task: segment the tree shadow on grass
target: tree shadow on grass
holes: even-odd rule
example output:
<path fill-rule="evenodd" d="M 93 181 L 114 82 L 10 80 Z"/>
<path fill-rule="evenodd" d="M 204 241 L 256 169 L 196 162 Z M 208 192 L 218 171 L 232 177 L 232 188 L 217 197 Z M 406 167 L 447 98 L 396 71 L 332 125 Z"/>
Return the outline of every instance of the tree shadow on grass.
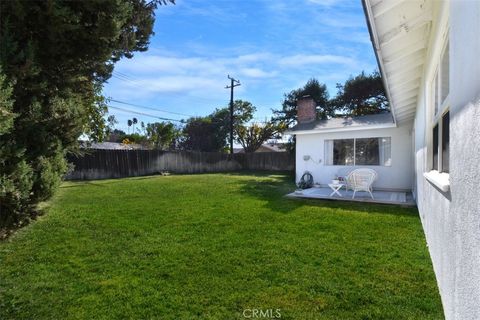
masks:
<path fill-rule="evenodd" d="M 65 185 L 65 183 L 59 186 L 61 187 L 58 188 L 62 189 L 71 188 L 75 188 L 89 186 L 104 187 L 108 184 L 111 184 L 115 182 L 116 181 L 108 182 L 101 182 L 101 183 L 94 181 L 68 181 Z"/>
<path fill-rule="evenodd" d="M 333 200 L 290 198 L 285 196 L 294 191 L 296 187 L 294 183 L 294 176 L 291 174 L 271 173 L 255 173 L 255 176 L 260 178 L 245 179 L 239 181 L 241 191 L 249 196 L 266 202 L 264 205 L 272 210 L 284 213 L 289 213 L 298 208 L 307 206 L 314 207 L 320 207 L 350 211 L 356 211 L 374 214 L 386 214 L 406 216 L 414 218 L 418 218 L 418 210 L 414 207 L 403 207 L 398 205 L 382 204 L 376 204 L 360 202 L 356 202 Z M 252 176 L 252 173 L 242 173 L 239 175 Z"/>
<path fill-rule="evenodd" d="M 146 180 L 158 178 L 163 176 L 159 174 L 157 175 L 140 176 L 134 177 L 129 177 L 111 178 L 107 179 L 87 180 L 68 180 L 63 183 L 59 188 L 74 188 L 78 187 L 91 186 L 104 187 L 109 185 L 118 183 L 126 181 L 131 181 Z"/>

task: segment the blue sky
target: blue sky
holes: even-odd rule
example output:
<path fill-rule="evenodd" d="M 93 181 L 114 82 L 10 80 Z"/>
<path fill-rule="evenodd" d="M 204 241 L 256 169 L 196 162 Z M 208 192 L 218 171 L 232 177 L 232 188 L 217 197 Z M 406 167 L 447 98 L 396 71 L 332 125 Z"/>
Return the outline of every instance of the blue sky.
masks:
<path fill-rule="evenodd" d="M 143 53 L 136 53 L 133 59 L 124 59 L 116 64 L 114 75 L 104 87 L 104 95 L 117 100 L 151 108 L 149 109 L 109 102 L 113 106 L 161 117 L 179 119 L 185 118 L 189 115 L 207 115 L 216 108 L 226 106 L 229 100 L 229 90 L 224 88 L 228 83 L 227 74 L 240 80 L 242 85 L 235 90 L 235 98 L 251 101 L 257 108 L 256 121 L 262 121 L 271 116 L 271 109 L 280 107 L 284 93 L 300 87 L 313 77 L 326 84 L 332 96 L 336 93 L 335 84 L 363 71 L 370 72 L 377 68 L 360 0 L 219 0 L 215 1 L 197 0 L 178 0 L 176 5 L 160 6 L 156 13 L 155 34 L 151 39 L 150 49 Z M 135 116 L 139 121 L 152 122 L 159 120 L 147 116 L 130 114 L 121 110 L 109 109 L 119 120 L 118 128 L 125 130 L 127 120 Z M 175 113 L 155 111 L 151 109 L 170 111 Z"/>

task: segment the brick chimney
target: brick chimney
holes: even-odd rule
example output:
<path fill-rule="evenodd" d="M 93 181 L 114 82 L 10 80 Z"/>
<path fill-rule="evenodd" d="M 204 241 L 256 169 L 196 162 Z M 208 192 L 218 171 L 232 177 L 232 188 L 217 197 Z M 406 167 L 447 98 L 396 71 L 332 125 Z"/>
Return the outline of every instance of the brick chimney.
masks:
<path fill-rule="evenodd" d="M 316 104 L 314 100 L 314 99 L 307 95 L 302 97 L 297 101 L 297 119 L 298 123 L 308 123 L 313 121 L 316 120 Z"/>

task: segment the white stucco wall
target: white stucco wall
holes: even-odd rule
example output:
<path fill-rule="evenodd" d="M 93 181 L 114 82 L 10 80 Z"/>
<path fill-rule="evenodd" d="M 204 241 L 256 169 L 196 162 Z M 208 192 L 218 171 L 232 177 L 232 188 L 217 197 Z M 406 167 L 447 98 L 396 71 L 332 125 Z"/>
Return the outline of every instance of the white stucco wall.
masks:
<path fill-rule="evenodd" d="M 446 320 L 472 320 L 480 319 L 480 170 L 480 48 L 480 1 L 452 1 L 441 3 L 432 31 L 432 38 L 415 119 L 415 158 L 417 202 L 442 299 Z M 436 65 L 441 45 L 442 25 L 446 25 L 449 20 L 450 63 L 450 191 L 446 193 L 441 192 L 423 177 L 423 173 L 429 171 L 430 132 L 429 101 L 427 84 Z"/>
<path fill-rule="evenodd" d="M 378 174 L 378 178 L 374 184 L 374 188 L 379 189 L 404 190 L 411 190 L 413 179 L 413 167 L 412 148 L 411 125 L 395 128 L 375 129 L 344 132 L 304 134 L 297 135 L 296 139 L 296 181 L 298 182 L 304 172 L 308 171 L 312 173 L 315 182 L 326 186 L 337 175 L 344 176 L 353 169 L 361 167 L 366 167 L 374 169 Z M 391 137 L 391 146 L 392 166 L 347 166 L 325 165 L 324 152 L 324 141 L 330 139 L 368 138 L 369 137 Z M 304 155 L 309 155 L 312 159 L 305 162 Z"/>

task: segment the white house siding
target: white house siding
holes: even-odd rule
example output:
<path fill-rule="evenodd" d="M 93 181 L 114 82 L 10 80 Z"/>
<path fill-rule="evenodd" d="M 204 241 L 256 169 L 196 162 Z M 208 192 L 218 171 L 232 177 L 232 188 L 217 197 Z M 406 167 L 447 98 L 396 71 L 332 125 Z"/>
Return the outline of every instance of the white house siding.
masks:
<path fill-rule="evenodd" d="M 443 303 L 446 319 L 465 320 L 480 319 L 480 168 L 480 39 L 480 1 L 452 1 L 440 3 L 433 27 L 432 38 L 418 103 L 414 127 L 415 133 L 415 158 L 417 201 Z M 442 27 L 449 21 L 450 29 L 449 33 L 450 49 L 450 192 L 442 193 L 423 177 L 423 173 L 430 171 L 429 144 L 430 134 L 428 84 L 432 73 L 438 62 L 439 51 L 441 47 Z"/>
<path fill-rule="evenodd" d="M 395 128 L 360 130 L 344 132 L 301 134 L 296 135 L 296 181 L 298 182 L 305 171 L 311 172 L 315 182 L 324 185 L 328 184 L 337 175 L 345 175 L 353 169 L 361 167 L 366 167 L 374 169 L 379 175 L 377 180 L 374 184 L 374 188 L 378 189 L 401 190 L 411 190 L 413 181 L 413 169 L 411 125 Z M 372 137 L 391 137 L 391 146 L 392 166 L 349 166 L 325 165 L 324 152 L 324 141 L 330 139 L 369 138 Z M 311 160 L 303 160 L 306 155 L 310 156 Z"/>

